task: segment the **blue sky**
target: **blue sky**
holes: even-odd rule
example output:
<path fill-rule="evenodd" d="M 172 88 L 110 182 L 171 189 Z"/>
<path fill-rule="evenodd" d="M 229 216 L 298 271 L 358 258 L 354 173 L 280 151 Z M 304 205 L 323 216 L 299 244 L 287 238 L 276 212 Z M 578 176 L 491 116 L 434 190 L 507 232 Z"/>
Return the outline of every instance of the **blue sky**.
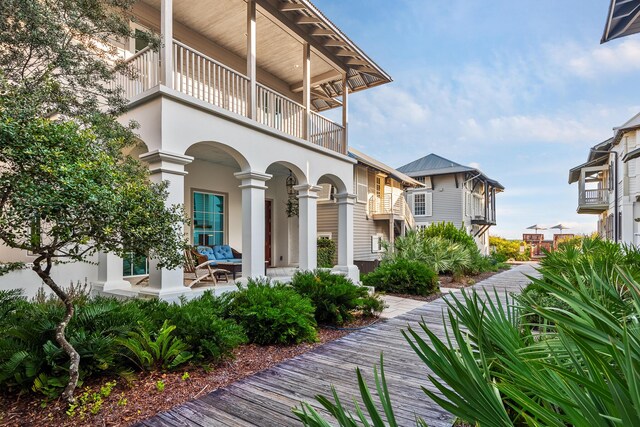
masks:
<path fill-rule="evenodd" d="M 394 78 L 393 83 L 352 95 L 350 99 L 350 144 L 396 168 L 432 152 L 462 164 L 478 167 L 491 177 L 500 181 L 507 189 L 497 197 L 498 224 L 491 233 L 517 239 L 527 226 L 537 223 L 551 226 L 560 222 L 570 225 L 573 232 L 586 233 L 595 230 L 596 216 L 576 214 L 577 188 L 567 184 L 568 169 L 585 161 L 589 147 L 610 137 L 614 126 L 619 126 L 640 111 L 640 35 L 599 45 L 609 0 L 483 0 L 314 0 L 317 6 L 384 69 Z"/>

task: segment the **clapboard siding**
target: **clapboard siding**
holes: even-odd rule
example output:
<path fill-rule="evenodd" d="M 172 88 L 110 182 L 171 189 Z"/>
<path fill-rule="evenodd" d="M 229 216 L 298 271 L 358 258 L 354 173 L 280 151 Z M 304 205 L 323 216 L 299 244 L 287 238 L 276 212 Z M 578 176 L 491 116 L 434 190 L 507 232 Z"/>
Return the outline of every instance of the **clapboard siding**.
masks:
<path fill-rule="evenodd" d="M 416 224 L 423 225 L 440 222 L 452 222 L 458 227 L 463 226 L 463 217 L 464 211 L 462 185 L 462 176 L 458 176 L 459 188 L 456 188 L 455 177 L 452 173 L 451 175 L 436 176 L 432 177 L 433 190 L 427 190 L 432 192 L 433 195 L 432 216 L 415 216 Z"/>
<path fill-rule="evenodd" d="M 366 204 L 357 202 L 354 206 L 353 220 L 354 226 L 354 260 L 369 261 L 379 259 L 381 254 L 371 252 L 371 236 L 378 234 L 382 234 L 385 241 L 389 241 L 389 227 L 387 221 L 375 221 L 367 217 L 366 208 Z M 338 234 L 338 206 L 334 203 L 319 203 L 317 211 L 317 229 L 318 233 L 331 233 L 333 239 L 337 244 L 340 237 Z"/>

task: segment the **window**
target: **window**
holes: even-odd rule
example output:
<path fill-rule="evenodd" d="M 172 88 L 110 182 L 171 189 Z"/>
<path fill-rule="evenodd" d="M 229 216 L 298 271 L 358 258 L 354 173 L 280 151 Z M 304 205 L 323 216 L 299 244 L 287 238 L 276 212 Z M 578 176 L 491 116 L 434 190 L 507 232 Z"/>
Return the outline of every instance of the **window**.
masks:
<path fill-rule="evenodd" d="M 355 192 L 356 190 L 357 201 L 361 203 L 366 203 L 368 196 L 368 176 L 367 169 L 363 167 L 356 167 L 356 187 Z"/>
<path fill-rule="evenodd" d="M 415 216 L 432 216 L 432 196 L 433 196 L 431 192 L 423 192 L 421 193 L 415 193 L 413 196 L 413 212 Z"/>
<path fill-rule="evenodd" d="M 193 244 L 208 246 L 220 245 L 225 243 L 225 217 L 226 213 L 225 204 L 225 196 L 220 194 L 199 192 L 193 191 Z"/>
<path fill-rule="evenodd" d="M 332 239 L 332 233 L 330 232 L 319 232 L 317 235 L 318 240 L 319 239 L 323 239 L 330 240 Z"/>
<path fill-rule="evenodd" d="M 432 189 L 432 184 L 431 177 L 429 176 L 418 176 L 420 177 L 416 177 L 415 179 L 422 184 L 424 184 L 428 189 Z"/>
<path fill-rule="evenodd" d="M 123 258 L 123 277 L 127 277 L 145 275 L 149 274 L 149 270 L 148 259 L 145 255 L 140 255 L 136 256 L 134 253 L 130 253 Z"/>
<path fill-rule="evenodd" d="M 374 253 L 378 253 L 383 252 L 383 240 L 384 236 L 381 234 L 377 234 L 372 236 L 371 237 L 371 252 Z"/>
<path fill-rule="evenodd" d="M 148 35 L 151 31 L 149 29 L 140 25 L 136 23 L 131 23 L 131 28 L 133 32 L 133 36 L 130 40 L 129 50 L 134 54 L 140 51 L 145 48 L 149 45 L 149 40 Z"/>

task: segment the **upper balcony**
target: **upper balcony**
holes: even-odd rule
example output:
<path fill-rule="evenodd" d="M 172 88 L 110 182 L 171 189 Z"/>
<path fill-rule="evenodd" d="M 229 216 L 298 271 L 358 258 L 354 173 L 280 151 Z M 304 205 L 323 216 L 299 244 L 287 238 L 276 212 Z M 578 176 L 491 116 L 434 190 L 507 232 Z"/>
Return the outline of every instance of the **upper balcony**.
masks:
<path fill-rule="evenodd" d="M 342 154 L 347 154 L 348 94 L 391 81 L 390 77 L 382 70 L 307 0 L 282 1 L 278 0 L 144 0 L 135 5 L 136 30 L 160 33 L 161 47 L 157 52 L 131 41 L 127 60 L 134 72 L 134 76 L 121 76 L 117 82 L 130 100 L 139 100 L 154 87 L 161 85 L 235 115 L 243 116 L 282 133 L 286 136 L 300 139 Z M 342 123 L 334 123 L 319 112 L 342 107 Z"/>
<path fill-rule="evenodd" d="M 577 213 L 582 214 L 599 214 L 609 209 L 609 167 L 606 163 L 608 157 L 602 157 L 591 161 L 570 170 L 569 183 L 578 182 L 579 191 Z"/>
<path fill-rule="evenodd" d="M 371 215 L 374 220 L 382 220 L 397 219 L 404 220 L 411 229 L 415 229 L 415 220 L 411 208 L 402 195 L 391 193 L 386 193 L 381 197 L 371 194 L 369 198 L 368 207 L 369 214 Z"/>

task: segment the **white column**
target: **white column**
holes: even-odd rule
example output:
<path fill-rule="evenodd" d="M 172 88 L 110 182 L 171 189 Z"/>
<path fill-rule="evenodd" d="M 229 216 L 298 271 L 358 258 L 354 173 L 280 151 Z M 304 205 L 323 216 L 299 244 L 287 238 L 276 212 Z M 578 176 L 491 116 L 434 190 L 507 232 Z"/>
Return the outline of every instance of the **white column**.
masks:
<path fill-rule="evenodd" d="M 95 284 L 96 286 L 106 292 L 114 290 L 131 290 L 131 283 L 123 278 L 123 259 L 116 255 L 111 253 L 104 253 L 102 252 L 98 254 L 98 280 Z"/>
<path fill-rule="evenodd" d="M 248 112 L 249 118 L 254 119 L 257 117 L 257 101 L 256 60 L 256 34 L 257 30 L 256 19 L 256 4 L 255 0 L 247 0 L 247 76 L 249 80 Z"/>
<path fill-rule="evenodd" d="M 343 87 L 342 104 L 342 125 L 344 129 L 343 132 L 343 136 L 342 140 L 343 144 L 343 151 L 346 155 L 348 148 L 348 108 L 349 88 L 347 76 L 347 73 L 344 72 L 342 82 Z"/>
<path fill-rule="evenodd" d="M 311 87 L 310 83 L 311 77 L 311 49 L 309 43 L 303 43 L 303 79 L 302 83 L 303 93 L 304 118 L 303 125 L 303 139 L 308 140 L 310 136 L 310 123 L 309 125 L 311 106 L 310 102 L 311 100 Z"/>
<path fill-rule="evenodd" d="M 184 176 L 188 173 L 184 170 L 184 166 L 192 162 L 194 157 L 158 150 L 140 155 L 140 159 L 148 163 L 150 171 L 150 178 L 152 182 L 157 183 L 165 181 L 169 183 L 167 190 L 168 194 L 166 205 L 183 205 L 185 200 L 184 189 Z M 140 293 L 154 296 L 164 299 L 174 299 L 182 294 L 190 292 L 190 288 L 184 286 L 184 277 L 182 265 L 172 270 L 163 268 L 158 270 L 158 261 L 151 258 L 149 269 L 149 285 L 141 289 Z"/>
<path fill-rule="evenodd" d="M 241 182 L 240 188 L 242 192 L 242 278 L 257 277 L 261 277 L 265 275 L 265 190 L 267 189 L 265 182 L 270 179 L 273 175 L 251 171 L 239 172 L 234 174 Z"/>
<path fill-rule="evenodd" d="M 161 74 L 160 83 L 170 88 L 173 88 L 173 58 L 172 54 L 173 46 L 173 15 L 172 0 L 161 0 L 161 45 L 160 49 L 161 67 Z"/>
<path fill-rule="evenodd" d="M 296 186 L 293 188 L 298 191 L 299 207 L 299 266 L 301 270 L 313 270 L 317 268 L 317 205 L 318 193 L 323 187 L 305 184 Z"/>
<path fill-rule="evenodd" d="M 344 274 L 356 283 L 359 282 L 359 269 L 353 264 L 354 248 L 353 211 L 356 198 L 355 194 L 342 193 L 335 196 L 338 206 L 338 265 L 334 267 L 334 271 Z"/>

